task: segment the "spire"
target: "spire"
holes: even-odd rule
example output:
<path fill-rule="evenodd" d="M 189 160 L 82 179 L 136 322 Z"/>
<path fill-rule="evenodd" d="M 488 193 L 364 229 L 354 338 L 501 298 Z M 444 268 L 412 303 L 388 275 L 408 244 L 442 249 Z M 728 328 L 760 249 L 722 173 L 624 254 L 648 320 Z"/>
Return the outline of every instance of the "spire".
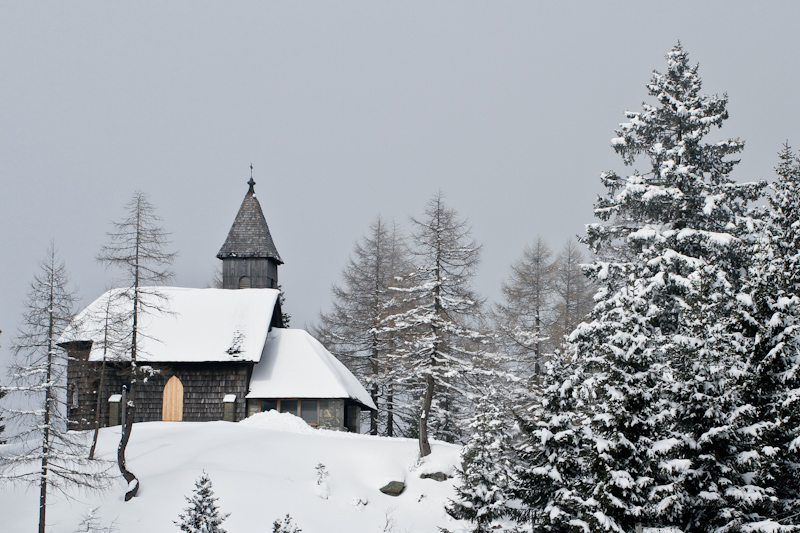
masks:
<path fill-rule="evenodd" d="M 274 260 L 278 264 L 283 264 L 274 243 L 260 204 L 254 193 L 255 182 L 252 176 L 252 163 L 251 166 L 251 176 L 248 182 L 249 190 L 243 201 L 225 242 L 217 255 L 218 259 L 235 258 L 266 258 Z"/>
<path fill-rule="evenodd" d="M 249 182 L 248 180 L 249 189 L 248 194 L 254 194 L 254 186 L 256 183 L 253 178 L 253 167 L 252 162 L 250 166 L 251 174 Z"/>

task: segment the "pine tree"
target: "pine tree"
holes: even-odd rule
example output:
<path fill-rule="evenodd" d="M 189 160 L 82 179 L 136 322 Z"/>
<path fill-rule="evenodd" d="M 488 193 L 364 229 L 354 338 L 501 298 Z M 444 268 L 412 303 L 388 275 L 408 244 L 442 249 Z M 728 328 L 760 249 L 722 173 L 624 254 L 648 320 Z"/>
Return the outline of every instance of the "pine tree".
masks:
<path fill-rule="evenodd" d="M 547 502 L 564 492 L 573 494 L 575 519 L 596 530 L 632 531 L 637 526 L 676 526 L 685 531 L 712 530 L 745 520 L 746 499 L 753 494 L 739 460 L 741 388 L 737 381 L 743 370 L 748 339 L 735 319 L 753 224 L 746 205 L 759 197 L 764 184 L 737 184 L 728 177 L 744 144 L 736 139 L 706 144 L 704 137 L 728 117 L 725 97 L 703 95 L 697 66 L 692 66 L 680 43 L 667 54 L 667 72 L 654 72 L 648 90 L 657 105 L 643 104 L 642 112 L 630 112 L 611 143 L 626 165 L 644 162 L 648 171 L 622 176 L 610 171 L 600 176 L 609 193 L 598 200 L 594 214 L 604 222 L 587 226 L 585 241 L 597 258 L 588 269 L 600 288 L 591 318 L 570 335 L 580 364 L 587 366 L 580 385 L 568 378 L 560 386 L 594 391 L 596 397 L 580 411 L 567 410 L 561 417 L 584 417 L 583 437 L 573 446 L 585 452 L 585 481 L 564 478 L 550 490 Z M 555 450 L 546 464 L 569 460 L 564 451 Z M 558 420 L 551 405 L 545 407 L 542 420 Z"/>
<path fill-rule="evenodd" d="M 776 170 L 779 179 L 773 184 L 764 226 L 764 237 L 753 246 L 754 264 L 751 270 L 751 281 L 744 291 L 748 295 L 739 299 L 745 304 L 743 321 L 755 329 L 756 341 L 753 346 L 745 379 L 745 401 L 752 409 L 745 411 L 750 448 L 743 453 L 755 481 L 752 485 L 765 487 L 768 497 L 760 496 L 754 503 L 753 515 L 771 518 L 773 527 L 779 524 L 786 526 L 798 524 L 800 512 L 800 448 L 800 413 L 798 407 L 800 384 L 800 273 L 800 160 L 786 144 L 779 155 L 780 163 Z"/>
<path fill-rule="evenodd" d="M 468 520 L 474 524 L 473 533 L 487 533 L 494 530 L 493 526 L 496 522 L 509 514 L 508 500 L 512 498 L 513 476 L 514 469 L 511 440 L 509 432 L 510 421 L 508 416 L 501 407 L 501 397 L 491 388 L 478 402 L 475 415 L 470 425 L 472 433 L 461 454 L 462 464 L 457 471 L 460 482 L 456 487 L 456 499 L 449 502 L 446 512 L 457 519 Z"/>
<path fill-rule="evenodd" d="M 145 377 L 137 362 L 141 342 L 139 326 L 142 315 L 154 312 L 168 312 L 168 300 L 155 285 L 164 283 L 173 276 L 170 266 L 176 254 L 165 251 L 168 242 L 168 235 L 160 225 L 161 219 L 155 213 L 155 209 L 144 193 L 136 190 L 131 201 L 125 206 L 126 216 L 121 221 L 111 223 L 114 229 L 107 234 L 111 242 L 102 247 L 96 259 L 105 265 L 118 267 L 124 272 L 126 286 L 117 293 L 119 297 L 127 299 L 127 310 L 122 320 L 130 325 L 127 354 L 130 362 L 127 390 L 127 404 L 123 406 L 124 425 L 117 455 L 118 467 L 129 486 L 125 496 L 126 502 L 135 496 L 139 487 L 139 480 L 127 468 L 125 455 L 135 417 L 135 401 L 136 385 Z"/>
<path fill-rule="evenodd" d="M 395 432 L 395 415 L 401 400 L 399 386 L 403 378 L 399 362 L 392 357 L 399 342 L 399 335 L 387 324 L 387 318 L 400 311 L 401 298 L 390 288 L 397 284 L 396 279 L 408 273 L 408 253 L 403 236 L 379 215 L 370 226 L 369 233 L 357 242 L 347 265 L 342 272 L 342 284 L 332 286 L 333 298 L 331 311 L 320 316 L 320 323 L 313 332 L 368 388 L 379 412 L 370 412 L 370 434 L 381 434 L 392 436 Z"/>
<path fill-rule="evenodd" d="M 220 514 L 217 504 L 218 499 L 214 494 L 212 482 L 204 471 L 200 478 L 196 480 L 194 489 L 191 497 L 185 496 L 188 505 L 183 514 L 179 514 L 180 521 L 173 522 L 184 532 L 189 533 L 225 533 L 226 530 L 221 527 L 222 522 L 231 514 Z"/>
<path fill-rule="evenodd" d="M 72 318 L 73 292 L 68 288 L 69 280 L 65 266 L 58 258 L 55 246 L 51 243 L 30 288 L 20 329 L 13 346 L 15 360 L 10 370 L 11 385 L 3 390 L 20 398 L 15 403 L 23 407 L 7 409 L 6 413 L 19 430 L 0 457 L 0 479 L 25 482 L 39 487 L 39 533 L 45 533 L 47 497 L 53 490 L 64 493 L 71 487 L 100 490 L 109 484 L 106 462 L 87 460 L 87 446 L 82 434 L 68 431 L 68 421 L 66 417 L 66 380 L 67 354 L 58 344 L 59 337 Z"/>
<path fill-rule="evenodd" d="M 397 352 L 411 374 L 420 379 L 422 398 L 419 421 L 420 455 L 424 457 L 430 454 L 429 429 L 438 437 L 451 442 L 460 439 L 463 433 L 460 421 L 464 419 L 463 406 L 474 359 L 480 356 L 480 333 L 472 325 L 481 314 L 482 302 L 473 291 L 470 285 L 479 260 L 480 248 L 471 237 L 471 230 L 465 221 L 459 219 L 456 211 L 446 206 L 441 191 L 427 203 L 423 219 L 413 219 L 414 271 L 408 277 L 406 286 L 397 289 L 408 309 L 390 318 L 391 328 L 403 334 L 403 344 Z"/>

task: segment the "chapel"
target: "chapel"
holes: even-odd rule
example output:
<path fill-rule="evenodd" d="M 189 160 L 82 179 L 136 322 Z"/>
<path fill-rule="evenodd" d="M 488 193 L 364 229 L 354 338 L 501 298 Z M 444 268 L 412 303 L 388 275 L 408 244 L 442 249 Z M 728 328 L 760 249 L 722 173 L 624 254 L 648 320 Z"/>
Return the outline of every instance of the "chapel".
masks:
<path fill-rule="evenodd" d="M 284 327 L 277 270 L 282 263 L 255 191 L 255 183 L 251 175 L 248 190 L 217 257 L 222 261 L 222 288 L 147 287 L 139 290 L 146 312 L 140 314 L 137 364 L 148 375 L 135 387 L 135 421 L 238 421 L 261 411 L 272 410 L 297 415 L 313 427 L 358 432 L 361 411 L 377 409 L 361 383 L 325 347 L 304 330 Z M 121 404 L 127 401 L 127 372 L 130 366 L 130 347 L 125 344 L 126 326 L 112 317 L 124 316 L 125 306 L 130 306 L 129 289 L 112 289 L 98 298 L 77 315 L 58 341 L 70 354 L 67 372 L 68 418 L 76 429 L 93 428 L 98 417 L 102 426 L 121 424 Z"/>

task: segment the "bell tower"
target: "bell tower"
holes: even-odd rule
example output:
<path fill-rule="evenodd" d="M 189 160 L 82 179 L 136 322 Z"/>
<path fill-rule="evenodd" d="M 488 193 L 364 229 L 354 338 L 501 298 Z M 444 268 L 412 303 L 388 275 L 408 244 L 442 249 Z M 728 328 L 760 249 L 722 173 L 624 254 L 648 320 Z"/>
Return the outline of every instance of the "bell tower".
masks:
<path fill-rule="evenodd" d="M 261 207 L 254 191 L 255 182 L 252 176 L 252 164 L 251 166 L 251 176 L 248 182 L 249 187 L 225 242 L 217 255 L 222 261 L 222 280 L 224 289 L 258 288 L 278 288 L 278 266 L 283 264 L 274 243 Z"/>

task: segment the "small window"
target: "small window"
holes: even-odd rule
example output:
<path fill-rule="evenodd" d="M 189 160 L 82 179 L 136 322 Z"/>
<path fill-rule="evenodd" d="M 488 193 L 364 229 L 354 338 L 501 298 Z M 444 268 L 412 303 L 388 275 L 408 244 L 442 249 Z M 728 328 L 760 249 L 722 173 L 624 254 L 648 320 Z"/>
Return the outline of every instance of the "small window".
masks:
<path fill-rule="evenodd" d="M 72 384 L 69 389 L 70 397 L 68 403 L 72 409 L 78 409 L 79 405 L 79 398 L 77 388 L 75 384 Z"/>
<path fill-rule="evenodd" d="M 301 400 L 301 417 L 306 423 L 316 425 L 318 422 L 318 400 Z"/>
<path fill-rule="evenodd" d="M 251 288 L 251 278 L 248 276 L 244 276 L 240 278 L 239 283 L 239 289 L 247 289 Z"/>
<path fill-rule="evenodd" d="M 303 399 L 261 399 L 257 405 L 262 412 L 272 410 L 276 410 L 281 413 L 288 413 L 300 417 L 307 423 L 313 426 L 317 426 L 319 422 L 319 400 L 315 399 L 311 400 Z"/>
<path fill-rule="evenodd" d="M 292 414 L 296 416 L 298 415 L 298 400 L 280 400 L 280 413 L 288 413 Z"/>

